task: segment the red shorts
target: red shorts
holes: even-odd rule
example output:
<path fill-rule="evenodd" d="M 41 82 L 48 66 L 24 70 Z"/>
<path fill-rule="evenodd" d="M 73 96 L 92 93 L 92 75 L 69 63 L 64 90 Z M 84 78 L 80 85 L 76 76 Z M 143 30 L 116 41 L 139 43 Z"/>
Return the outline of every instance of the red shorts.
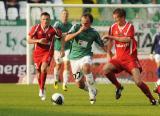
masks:
<path fill-rule="evenodd" d="M 39 70 L 41 66 L 42 62 L 45 62 L 49 64 L 51 62 L 53 55 L 54 54 L 49 54 L 49 52 L 45 52 L 42 54 L 37 54 L 39 55 L 34 54 L 33 58 L 34 60 L 34 64 L 36 69 Z"/>
<path fill-rule="evenodd" d="M 138 59 L 123 59 L 125 60 L 117 59 L 111 59 L 109 62 L 114 65 L 116 69 L 112 71 L 115 73 L 119 73 L 123 71 L 125 71 L 129 73 L 130 74 L 131 74 L 131 70 L 134 68 L 138 68 L 140 71 L 141 72 L 142 72 L 142 68 L 140 64 Z"/>

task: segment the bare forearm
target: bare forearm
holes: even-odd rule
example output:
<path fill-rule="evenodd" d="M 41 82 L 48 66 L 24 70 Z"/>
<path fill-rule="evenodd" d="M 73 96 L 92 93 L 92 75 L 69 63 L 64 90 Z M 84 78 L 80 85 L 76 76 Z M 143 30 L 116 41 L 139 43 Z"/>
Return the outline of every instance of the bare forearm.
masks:
<path fill-rule="evenodd" d="M 131 37 L 121 37 L 109 36 L 110 39 L 115 40 L 121 42 L 130 42 L 131 41 Z"/>
<path fill-rule="evenodd" d="M 39 40 L 37 39 L 33 39 L 35 38 L 28 37 L 27 42 L 30 44 L 34 44 L 39 42 Z"/>
<path fill-rule="evenodd" d="M 65 37 L 65 41 L 68 41 L 75 38 L 75 37 L 82 32 L 78 31 L 77 32 L 70 34 L 69 34 Z"/>

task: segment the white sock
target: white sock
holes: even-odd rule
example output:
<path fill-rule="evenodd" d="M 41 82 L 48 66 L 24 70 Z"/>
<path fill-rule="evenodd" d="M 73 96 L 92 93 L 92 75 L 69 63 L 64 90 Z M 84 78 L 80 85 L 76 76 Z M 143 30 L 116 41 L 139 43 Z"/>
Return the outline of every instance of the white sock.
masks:
<path fill-rule="evenodd" d="M 69 71 L 68 70 L 64 70 L 63 73 L 63 83 L 65 86 L 68 82 L 69 75 Z"/>
<path fill-rule="evenodd" d="M 54 81 L 58 81 L 59 76 L 59 72 L 55 67 L 54 69 Z"/>

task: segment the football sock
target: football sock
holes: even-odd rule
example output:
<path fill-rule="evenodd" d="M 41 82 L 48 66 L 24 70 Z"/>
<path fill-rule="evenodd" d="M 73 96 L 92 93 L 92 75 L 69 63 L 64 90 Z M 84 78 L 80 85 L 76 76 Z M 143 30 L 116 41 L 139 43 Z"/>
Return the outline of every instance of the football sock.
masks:
<path fill-rule="evenodd" d="M 42 91 L 44 88 L 46 79 L 47 73 L 41 73 L 41 87 Z"/>
<path fill-rule="evenodd" d="M 58 72 L 57 68 L 54 68 L 54 81 L 58 81 L 59 75 L 59 70 Z"/>
<path fill-rule="evenodd" d="M 69 71 L 68 70 L 64 70 L 63 73 L 63 84 L 66 85 L 68 81 L 69 73 Z"/>
<path fill-rule="evenodd" d="M 106 77 L 117 87 L 115 88 L 120 88 L 121 86 L 121 85 L 116 78 L 115 74 L 113 73 L 108 73 L 107 75 L 106 73 Z"/>
<path fill-rule="evenodd" d="M 142 83 L 137 85 L 141 90 L 141 91 L 151 100 L 149 101 L 154 100 L 154 98 L 151 93 L 147 85 L 143 82 Z"/>
<path fill-rule="evenodd" d="M 41 77 L 39 75 L 38 79 L 38 83 L 41 90 L 42 89 L 41 86 Z"/>

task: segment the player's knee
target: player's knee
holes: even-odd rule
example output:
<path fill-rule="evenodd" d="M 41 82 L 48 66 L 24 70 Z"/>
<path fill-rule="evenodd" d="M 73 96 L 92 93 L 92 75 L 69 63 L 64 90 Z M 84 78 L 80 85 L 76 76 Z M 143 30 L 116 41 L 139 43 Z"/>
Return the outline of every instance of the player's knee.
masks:
<path fill-rule="evenodd" d="M 47 68 L 43 67 L 41 68 L 41 72 L 46 73 L 47 73 Z"/>

